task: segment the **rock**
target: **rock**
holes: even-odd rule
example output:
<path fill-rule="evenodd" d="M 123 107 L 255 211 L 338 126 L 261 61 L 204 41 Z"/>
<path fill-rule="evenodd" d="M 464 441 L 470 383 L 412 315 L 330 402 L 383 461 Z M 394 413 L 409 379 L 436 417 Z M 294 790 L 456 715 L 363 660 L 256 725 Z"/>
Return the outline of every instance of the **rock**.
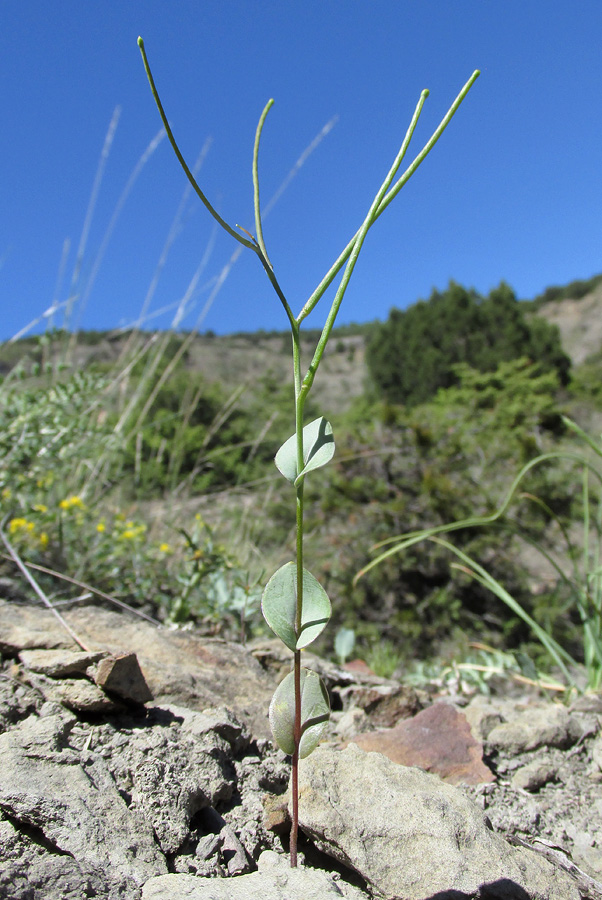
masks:
<path fill-rule="evenodd" d="M 195 856 L 202 861 L 206 861 L 218 854 L 221 844 L 220 834 L 211 833 L 202 837 L 198 843 L 195 852 Z"/>
<path fill-rule="evenodd" d="M 602 734 L 599 734 L 595 739 L 592 746 L 592 755 L 593 761 L 597 768 L 602 771 Z"/>
<path fill-rule="evenodd" d="M 98 665 L 94 674 L 94 681 L 100 687 L 126 701 L 143 704 L 152 700 L 153 696 L 146 683 L 135 653 L 122 653 L 103 658 Z"/>
<path fill-rule="evenodd" d="M 567 823 L 567 831 L 573 842 L 573 854 L 575 861 L 578 865 L 585 865 L 594 875 L 599 880 L 602 876 L 602 831 L 597 822 L 593 822 L 588 831 L 575 828 L 571 823 Z"/>
<path fill-rule="evenodd" d="M 544 746 L 565 749 L 575 744 L 582 734 L 581 726 L 575 717 L 570 715 L 566 708 L 558 705 L 547 705 L 545 706 L 531 706 L 512 720 L 496 726 L 488 734 L 487 745 L 492 750 L 512 756 Z"/>
<path fill-rule="evenodd" d="M 537 761 L 534 762 L 518 768 L 511 778 L 512 785 L 517 788 L 528 791 L 536 791 L 549 782 L 557 779 L 557 768 L 551 765 Z"/>
<path fill-rule="evenodd" d="M 472 732 L 476 739 L 480 741 L 486 740 L 490 732 L 504 721 L 504 707 L 497 703 L 495 705 L 491 702 L 490 698 L 482 695 L 477 695 L 463 710 Z M 511 704 L 507 704 L 506 709 L 511 710 Z"/>
<path fill-rule="evenodd" d="M 120 709 L 121 705 L 117 700 L 110 697 L 92 682 L 84 678 L 67 678 L 57 679 L 44 676 L 37 676 L 35 683 L 47 701 L 59 703 L 71 710 L 82 712 L 93 713 L 114 711 Z"/>
<path fill-rule="evenodd" d="M 129 793 L 131 809 L 140 811 L 151 826 L 163 853 L 172 855 L 180 851 L 189 836 L 192 820 L 200 811 L 230 799 L 234 789 L 234 773 L 229 763 L 231 751 L 226 742 L 215 732 L 207 732 L 202 740 L 187 734 L 178 728 L 178 723 L 169 710 L 155 708 L 150 711 L 153 717 L 144 727 L 132 727 L 126 743 L 122 742 L 122 732 L 115 735 L 108 731 L 104 740 L 94 744 L 94 750 L 104 749 L 108 767 L 121 787 Z M 173 725 L 168 727 L 171 718 Z"/>
<path fill-rule="evenodd" d="M 369 900 L 366 893 L 323 871 L 301 867 L 291 869 L 287 859 L 271 851 L 265 851 L 259 859 L 258 872 L 227 879 L 203 879 L 188 875 L 171 874 L 149 879 L 142 889 L 142 900 L 220 900 Z"/>
<path fill-rule="evenodd" d="M 289 798 L 286 796 L 275 796 L 271 794 L 265 794 L 263 798 L 264 818 L 264 824 L 266 829 L 277 834 L 285 834 L 290 832 L 291 823 L 291 819 L 289 811 Z"/>
<path fill-rule="evenodd" d="M 13 666 L 14 674 L 9 671 L 0 673 L 0 732 L 5 731 L 13 725 L 40 709 L 43 703 L 43 699 L 39 691 L 35 690 L 32 686 L 23 682 L 19 677 L 19 666 Z"/>
<path fill-rule="evenodd" d="M 373 726 L 388 728 L 393 726 L 402 719 L 407 719 L 422 710 L 423 706 L 418 694 L 412 687 L 396 685 L 390 683 L 355 687 L 351 691 L 354 706 L 365 711 Z"/>
<path fill-rule="evenodd" d="M 224 738 L 230 745 L 234 753 L 237 754 L 248 747 L 251 739 L 248 731 L 232 712 L 225 707 L 206 709 L 202 711 L 197 711 L 175 706 L 168 706 L 164 707 L 178 719 L 182 721 L 181 727 L 183 732 L 194 737 L 204 737 L 214 732 Z"/>
<path fill-rule="evenodd" d="M 337 712 L 331 713 L 331 723 L 337 736 L 343 740 L 349 741 L 359 734 L 369 731 L 369 719 L 365 711 L 357 707 L 351 707 L 344 712 L 340 713 Z"/>
<path fill-rule="evenodd" d="M 383 754 L 396 763 L 407 766 L 418 766 L 437 775 L 451 784 L 463 783 L 470 784 L 488 783 L 494 780 L 494 776 L 482 760 L 483 747 L 472 735 L 466 717 L 449 703 L 438 702 L 409 719 L 402 721 L 394 728 L 367 733 L 354 737 L 353 741 L 365 751 L 375 751 Z"/>
<path fill-rule="evenodd" d="M 40 649 L 23 650 L 19 653 L 19 657 L 25 668 L 35 673 L 43 674 L 52 678 L 62 678 L 77 675 L 85 675 L 88 668 L 102 658 L 103 652 L 92 653 L 83 651 Z"/>
<path fill-rule="evenodd" d="M 0 871 L 15 867 L 14 877 L 17 881 L 32 868 L 33 880 L 45 885 L 39 896 L 53 900 L 65 896 L 82 897 L 91 896 L 116 897 L 125 890 L 133 896 L 149 877 L 167 872 L 165 861 L 158 849 L 151 830 L 142 817 L 134 815 L 127 807 L 102 759 L 94 754 L 87 754 L 83 759 L 69 744 L 69 735 L 75 720 L 67 715 L 32 716 L 0 736 L 0 807 L 4 816 L 4 833 L 16 830 L 0 850 Z M 48 884 L 60 886 L 60 892 L 53 893 Z M 4 893 L 3 897 L 23 897 L 28 895 Z M 17 853 L 21 854 L 17 868 L 15 857 Z"/>
<path fill-rule="evenodd" d="M 227 873 L 229 876 L 240 875 L 250 872 L 254 867 L 248 857 L 244 847 L 236 835 L 232 827 L 226 824 L 222 829 L 220 833 L 221 849 L 222 856 L 227 867 Z"/>
<path fill-rule="evenodd" d="M 491 831 L 482 812 L 456 788 L 421 770 L 399 766 L 381 754 L 364 752 L 351 743 L 343 752 L 322 746 L 300 764 L 300 825 L 320 849 L 357 871 L 367 883 L 388 900 L 419 900 L 436 895 L 441 898 L 477 894 L 501 900 L 578 900 L 579 894 L 571 878 L 546 860 L 523 848 L 513 848 L 500 836 Z M 375 802 L 367 803 L 367 786 Z"/>
<path fill-rule="evenodd" d="M 117 654 L 125 649 L 136 654 L 148 686 L 158 704 L 172 704 L 198 710 L 219 706 L 227 706 L 248 726 L 256 737 L 270 737 L 267 712 L 276 683 L 263 670 L 255 658 L 245 648 L 216 639 L 202 638 L 192 633 L 158 627 L 144 620 L 94 606 L 71 609 L 66 615 L 69 624 L 87 645 L 96 650 Z M 19 606 L 0 600 L 0 654 L 15 658 L 24 649 L 74 649 L 73 641 L 49 610 L 23 604 Z"/>
<path fill-rule="evenodd" d="M 86 874 L 75 859 L 68 854 L 55 850 L 45 853 L 41 850 L 39 840 L 41 834 L 34 832 L 30 838 L 19 822 L 14 824 L 0 813 L 0 896 L 5 900 L 24 900 L 24 898 L 44 898 L 44 900 L 81 900 L 81 898 L 94 896 L 94 892 L 99 883 Z"/>
<path fill-rule="evenodd" d="M 364 660 L 359 659 L 355 659 L 343 664 L 343 668 L 353 674 L 376 675 Z"/>

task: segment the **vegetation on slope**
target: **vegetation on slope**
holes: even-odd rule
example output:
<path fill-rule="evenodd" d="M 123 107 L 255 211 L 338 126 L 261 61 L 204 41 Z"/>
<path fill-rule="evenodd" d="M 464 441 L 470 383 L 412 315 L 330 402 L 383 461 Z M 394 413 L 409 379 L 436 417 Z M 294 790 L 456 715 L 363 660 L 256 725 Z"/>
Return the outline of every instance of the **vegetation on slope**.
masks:
<path fill-rule="evenodd" d="M 280 377 L 282 335 L 196 339 L 185 344 L 187 335 L 93 335 L 74 343 L 70 335 L 56 333 L 6 346 L 0 355 L 5 376 L 0 388 L 0 498 L 4 536 L 25 561 L 67 576 L 161 619 L 195 622 L 211 632 L 236 637 L 262 634 L 257 602 L 263 573 L 290 558 L 293 525 L 272 463 L 274 452 L 290 431 Z M 401 402 L 359 391 L 363 371 L 363 337 L 356 332 L 336 336 L 327 363 L 338 394 L 347 401 L 326 407 L 337 423 L 337 451 L 334 480 L 316 478 L 307 496 L 309 540 L 317 574 L 332 598 L 335 622 L 356 632 L 356 651 L 384 673 L 418 658 L 462 656 L 474 639 L 528 653 L 537 665 L 546 665 L 543 652 L 519 617 L 511 615 L 492 593 L 460 571 L 440 546 L 415 547 L 353 583 L 357 571 L 371 559 L 370 547 L 395 534 L 494 512 L 519 467 L 540 452 L 573 445 L 560 414 L 568 412 L 584 424 L 602 408 L 600 359 L 592 358 L 569 374 L 553 329 L 526 328 L 513 293 L 504 286 L 485 299 L 455 285 L 431 303 L 436 312 L 448 303 L 465 312 L 479 357 L 447 360 L 447 384 Z M 559 524 L 571 530 L 583 510 L 576 471 L 559 459 L 531 472 L 521 489 L 541 503 L 516 496 L 505 523 L 487 534 L 472 528 L 457 536 L 458 545 L 511 589 L 525 609 L 578 657 L 580 618 L 557 577 L 532 567 L 527 545 L 516 537 L 518 529 L 554 550 L 559 546 Z M 242 347 L 270 359 L 253 397 L 198 370 L 198 362 L 210 343 L 212 371 L 236 349 L 236 365 L 242 365 Z M 32 570 L 49 597 L 72 602 L 83 589 L 37 569 Z M 496 361 L 490 344 L 477 342 L 475 329 L 484 308 L 492 318 L 494 301 L 502 358 Z M 419 382 L 426 368 L 399 355 L 391 357 Z M 14 565 L 5 558 L 3 574 L 15 577 Z M 245 382 L 244 370 L 237 369 L 234 381 Z M 422 362 L 430 345 L 423 333 Z"/>

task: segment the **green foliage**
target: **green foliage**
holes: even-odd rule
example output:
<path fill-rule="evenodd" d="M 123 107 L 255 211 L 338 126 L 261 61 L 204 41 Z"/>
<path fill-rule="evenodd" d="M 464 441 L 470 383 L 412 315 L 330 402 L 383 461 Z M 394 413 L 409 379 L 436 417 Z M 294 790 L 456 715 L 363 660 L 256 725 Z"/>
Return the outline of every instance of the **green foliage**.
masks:
<path fill-rule="evenodd" d="M 66 378 L 46 386 L 36 386 L 32 381 L 24 382 L 13 380 L 4 384 L 0 389 L 0 489 L 9 489 L 15 508 L 24 510 L 35 492 L 54 483 L 57 491 L 63 491 L 66 484 L 81 486 L 89 474 L 89 460 L 96 455 L 99 443 L 111 443 L 111 434 L 103 408 L 103 397 L 107 387 L 107 379 L 92 373 L 76 372 Z"/>
<path fill-rule="evenodd" d="M 533 307 L 536 309 L 547 303 L 564 299 L 573 299 L 578 300 L 594 290 L 602 281 L 602 273 L 584 280 L 579 279 L 562 286 L 551 286 L 545 289 L 543 293 L 535 297 L 532 302 Z"/>
<path fill-rule="evenodd" d="M 444 293 L 434 292 L 428 302 L 421 301 L 403 312 L 394 308 L 385 323 L 375 328 L 367 346 L 366 359 L 371 377 L 380 394 L 389 401 L 413 406 L 428 400 L 441 388 L 448 388 L 456 383 L 455 367 L 462 363 L 483 372 L 494 370 L 500 363 L 524 357 L 540 363 L 543 369 L 555 371 L 562 382 L 566 384 L 570 362 L 562 351 L 558 330 L 543 320 L 528 321 L 512 290 L 503 282 L 485 298 L 452 282 Z"/>
<path fill-rule="evenodd" d="M 426 540 L 452 553 L 460 562 L 455 566 L 467 576 L 490 591 L 531 629 L 571 687 L 599 690 L 602 685 L 602 567 L 600 557 L 602 542 L 602 468 L 599 464 L 602 457 L 602 443 L 591 438 L 572 421 L 564 419 L 566 426 L 579 436 L 586 447 L 586 452 L 556 450 L 536 457 L 520 469 L 501 505 L 488 516 L 473 515 L 455 522 L 419 530 L 382 542 L 379 548 L 382 552 L 359 573 L 359 577 L 390 558 Z M 542 624 L 529 613 L 504 582 L 476 560 L 472 554 L 443 536 L 449 533 L 475 529 L 499 524 L 503 524 L 537 550 L 556 572 L 557 580 L 554 590 L 560 590 L 567 600 L 565 614 L 576 616 L 582 627 L 581 660 L 574 659 L 565 642 L 561 643 L 552 635 L 549 619 Z M 529 472 L 552 461 L 569 461 L 581 474 L 581 521 L 577 530 L 574 522 L 565 523 L 541 498 L 530 493 L 524 495 L 526 501 L 540 507 L 555 525 L 565 544 L 564 561 L 559 561 L 557 553 L 551 554 L 543 544 L 507 517 L 510 505 Z M 579 662 L 584 664 L 586 676 L 583 684 L 578 674 Z M 574 537 L 576 533 L 581 535 L 581 547 Z"/>
<path fill-rule="evenodd" d="M 593 403 L 597 409 L 602 408 L 602 351 L 589 356 L 583 363 L 573 368 L 570 386 L 571 395 L 588 403 Z"/>

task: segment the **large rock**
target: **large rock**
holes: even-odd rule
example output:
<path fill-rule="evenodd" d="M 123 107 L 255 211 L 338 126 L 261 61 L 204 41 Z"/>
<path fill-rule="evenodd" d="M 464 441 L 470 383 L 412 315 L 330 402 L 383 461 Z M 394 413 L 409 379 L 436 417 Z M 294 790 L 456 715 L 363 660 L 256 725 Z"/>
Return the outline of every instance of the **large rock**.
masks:
<path fill-rule="evenodd" d="M 344 900 L 368 900 L 368 894 L 323 871 L 299 867 L 291 870 L 287 859 L 272 851 L 265 851 L 259 859 L 259 871 L 250 874 L 221 880 L 197 878 L 189 875 L 173 874 L 150 878 L 142 890 L 142 900 Z"/>
<path fill-rule="evenodd" d="M 150 691 L 158 704 L 172 704 L 198 710 L 209 707 L 226 706 L 248 725 L 256 737 L 270 737 L 267 714 L 275 683 L 264 671 L 256 660 L 244 647 L 217 639 L 202 638 L 191 632 L 171 630 L 156 626 L 140 618 L 110 611 L 100 607 L 90 606 L 74 609 L 65 614 L 71 627 L 92 651 L 107 651 L 112 654 L 135 653 Z M 24 649 L 79 649 L 51 612 L 32 605 L 10 603 L 0 600 L 0 654 L 15 657 Z"/>
<path fill-rule="evenodd" d="M 422 900 L 436 896 L 438 900 L 476 896 L 498 900 L 577 900 L 579 895 L 570 877 L 531 851 L 512 847 L 491 830 L 482 812 L 456 788 L 419 769 L 400 766 L 378 753 L 365 753 L 352 743 L 345 751 L 322 746 L 300 764 L 300 825 L 320 849 L 361 874 L 367 883 L 389 900 Z"/>
<path fill-rule="evenodd" d="M 487 742 L 490 750 L 507 754 L 512 756 L 544 746 L 565 749 L 575 744 L 582 735 L 582 729 L 575 717 L 563 706 L 547 704 L 540 706 L 531 706 L 522 713 L 497 725 L 488 733 Z"/>
<path fill-rule="evenodd" d="M 0 896 L 14 900 L 30 895 L 18 886 L 25 872 L 30 885 L 40 884 L 44 891 L 34 896 L 70 898 L 96 896 L 111 898 L 133 896 L 149 877 L 166 872 L 166 863 L 156 844 L 152 830 L 142 815 L 129 810 L 103 760 L 94 754 L 81 755 L 68 745 L 68 735 L 75 721 L 67 712 L 43 717 L 32 716 L 0 736 L 0 808 L 3 814 L 1 829 L 4 838 L 0 854 Z M 27 866 L 22 865 L 25 853 L 28 857 Z"/>

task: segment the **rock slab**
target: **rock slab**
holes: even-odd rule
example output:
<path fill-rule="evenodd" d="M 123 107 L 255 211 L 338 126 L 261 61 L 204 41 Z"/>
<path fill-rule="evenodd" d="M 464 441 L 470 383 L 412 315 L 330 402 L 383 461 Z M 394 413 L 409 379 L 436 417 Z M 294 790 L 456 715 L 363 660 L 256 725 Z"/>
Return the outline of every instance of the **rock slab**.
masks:
<path fill-rule="evenodd" d="M 450 784 L 472 784 L 489 783 L 494 780 L 493 774 L 483 762 L 483 745 L 473 737 L 467 718 L 449 703 L 437 702 L 411 718 L 402 721 L 393 728 L 379 730 L 358 735 L 352 739 L 362 750 L 382 753 L 396 763 L 407 766 L 418 766 L 437 775 Z"/>
<path fill-rule="evenodd" d="M 41 717 L 31 716 L 15 728 L 0 735 L 0 803 L 3 865 L 0 874 L 0 896 L 14 900 L 27 896 L 40 897 L 31 888 L 37 884 L 45 890 L 44 896 L 81 897 L 102 896 L 110 899 L 135 893 L 149 877 L 166 872 L 165 859 L 159 851 L 151 829 L 144 819 L 131 813 L 103 761 L 93 754 L 81 755 L 68 746 L 68 735 L 74 721 L 61 714 Z M 26 892 L 20 893 L 19 880 L 24 875 L 21 856 L 30 855 Z M 52 894 L 53 882 L 62 893 Z"/>
<path fill-rule="evenodd" d="M 343 752 L 322 745 L 300 765 L 300 825 L 320 849 L 359 873 L 368 884 L 388 900 L 424 900 L 435 896 L 439 900 L 475 896 L 499 900 L 579 900 L 579 893 L 570 877 L 531 851 L 512 847 L 499 835 L 492 832 L 482 811 L 456 788 L 419 769 L 397 765 L 381 754 L 364 752 L 352 743 Z"/>
<path fill-rule="evenodd" d="M 149 879 L 142 890 L 142 900 L 368 900 L 367 895 L 362 891 L 321 870 L 299 868 L 291 869 L 287 859 L 272 851 L 266 851 L 259 857 L 258 872 L 227 879 L 205 879 L 187 875 L 170 874 Z"/>

